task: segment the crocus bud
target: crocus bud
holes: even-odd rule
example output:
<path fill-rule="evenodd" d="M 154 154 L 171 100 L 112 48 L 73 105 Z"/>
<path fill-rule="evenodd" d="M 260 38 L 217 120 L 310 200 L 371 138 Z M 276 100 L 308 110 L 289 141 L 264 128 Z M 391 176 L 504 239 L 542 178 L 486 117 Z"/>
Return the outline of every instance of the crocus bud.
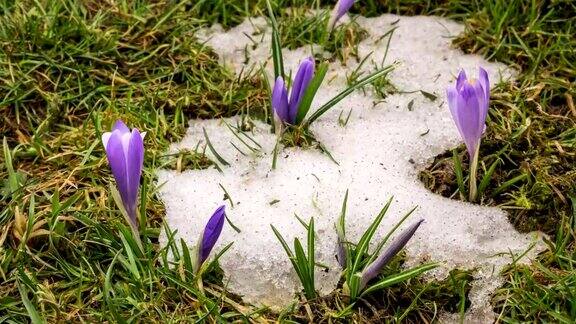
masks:
<path fill-rule="evenodd" d="M 335 26 L 338 20 L 347 13 L 354 4 L 356 0 L 339 0 L 335 6 L 333 10 L 328 24 L 329 30 L 332 30 Z"/>
<path fill-rule="evenodd" d="M 292 86 L 289 99 L 288 99 L 286 86 L 283 78 L 279 76 L 275 81 L 274 87 L 272 93 L 272 106 L 277 117 L 283 122 L 289 124 L 295 124 L 296 118 L 301 101 L 314 75 L 314 60 L 311 58 L 306 58 L 301 62 Z"/>
<path fill-rule="evenodd" d="M 141 133 L 136 129 L 130 130 L 121 120 L 117 120 L 113 127 L 112 132 L 107 132 L 102 135 L 102 140 L 111 169 L 116 182 L 119 194 L 124 208 L 128 216 L 129 221 L 132 228 L 137 228 L 138 221 L 137 212 L 138 189 L 139 189 L 144 157 L 144 149 L 143 140 L 146 132 Z"/>
<path fill-rule="evenodd" d="M 225 207 L 226 206 L 222 205 L 215 211 L 211 217 L 206 225 L 204 230 L 201 236 L 201 240 L 197 249 L 198 253 L 198 267 L 200 267 L 210 254 L 222 231 L 226 215 L 225 214 Z"/>
<path fill-rule="evenodd" d="M 412 237 L 424 220 L 422 219 L 410 226 L 399 235 L 393 241 L 386 250 L 379 255 L 372 263 L 365 268 L 361 275 L 360 291 L 364 288 L 368 282 L 377 276 L 388 262 L 405 246 Z"/>
<path fill-rule="evenodd" d="M 453 119 L 466 145 L 471 161 L 477 152 L 483 132 L 485 128 L 485 123 L 489 106 L 490 89 L 488 75 L 484 68 L 479 68 L 479 78 L 468 80 L 464 71 L 460 72 L 454 86 L 447 88 L 447 100 Z"/>

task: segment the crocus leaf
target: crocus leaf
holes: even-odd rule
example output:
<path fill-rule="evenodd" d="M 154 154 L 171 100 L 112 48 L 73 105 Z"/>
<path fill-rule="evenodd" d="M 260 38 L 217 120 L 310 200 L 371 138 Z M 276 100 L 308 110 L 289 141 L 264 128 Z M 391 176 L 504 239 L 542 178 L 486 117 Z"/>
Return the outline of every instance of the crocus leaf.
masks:
<path fill-rule="evenodd" d="M 218 161 L 220 163 L 225 166 L 229 166 L 230 165 L 225 159 L 220 156 L 213 146 L 209 138 L 205 128 L 203 128 L 203 132 L 206 142 L 206 144 L 209 149 L 214 156 Z"/>
<path fill-rule="evenodd" d="M 356 247 L 356 253 L 352 268 L 346 270 L 354 273 L 358 272 L 363 258 L 365 253 L 367 253 L 370 241 L 375 233 L 377 228 L 381 222 L 388 209 L 392 202 L 392 196 L 383 208 L 373 222 L 364 233 L 361 238 Z"/>
<path fill-rule="evenodd" d="M 3 148 L 5 164 L 7 170 L 8 176 L 8 186 L 7 195 L 18 190 L 19 184 L 17 174 L 14 170 L 12 162 L 12 158 L 11 153 L 9 147 L 7 143 L 7 139 L 5 136 L 3 139 Z"/>
<path fill-rule="evenodd" d="M 370 286 L 364 290 L 360 296 L 364 296 L 376 291 L 380 290 L 395 284 L 408 280 L 437 267 L 437 264 L 425 264 L 420 266 L 406 270 L 401 272 L 387 277 Z"/>
<path fill-rule="evenodd" d="M 379 70 L 358 81 L 341 92 L 329 101 L 323 105 L 310 116 L 306 122 L 306 124 L 310 124 L 320 117 L 343 99 L 354 91 L 386 75 L 393 70 L 394 66 L 390 65 Z"/>
<path fill-rule="evenodd" d="M 193 263 L 191 258 L 189 249 L 185 241 L 181 238 L 180 241 L 182 250 L 183 258 L 182 258 L 184 269 L 191 274 L 195 273 L 194 272 Z"/>
<path fill-rule="evenodd" d="M 202 271 L 210 272 L 216 265 L 219 260 L 232 246 L 234 242 L 231 242 L 228 244 L 217 253 L 207 265 L 205 270 L 203 269 Z"/>
<path fill-rule="evenodd" d="M 120 255 L 120 260 L 132 274 L 136 280 L 141 278 L 136 261 L 136 257 L 127 239 L 131 236 L 127 232 L 121 231 L 120 237 L 124 247 L 128 260 L 124 259 L 123 255 Z"/>
<path fill-rule="evenodd" d="M 315 240 L 314 223 L 314 219 L 312 218 L 311 217 L 310 222 L 308 228 L 307 246 L 308 250 L 308 260 L 309 262 L 308 267 L 309 273 L 309 277 L 313 282 L 315 275 L 314 276 L 315 270 Z"/>
<path fill-rule="evenodd" d="M 117 206 L 118 209 L 128 224 L 132 227 L 135 225 L 128 214 L 128 213 L 124 207 L 121 197 L 119 192 L 114 184 L 110 183 L 109 186 L 109 190 L 114 201 Z"/>
<path fill-rule="evenodd" d="M 360 292 L 361 274 L 359 273 L 352 273 L 349 280 L 347 281 L 349 292 L 351 299 L 352 300 L 356 300 Z"/>
<path fill-rule="evenodd" d="M 347 207 L 348 193 L 347 189 L 344 199 L 341 210 L 340 216 L 338 220 L 335 225 L 336 229 L 337 237 L 337 247 L 336 254 L 337 260 L 339 264 L 343 269 L 347 267 L 351 260 L 348 256 L 349 250 L 346 245 L 345 222 L 345 216 Z"/>
<path fill-rule="evenodd" d="M 325 77 L 326 73 L 328 69 L 328 64 L 322 62 L 318 67 L 318 68 L 313 78 L 308 86 L 300 103 L 296 117 L 295 125 L 300 125 L 306 116 L 310 108 L 317 91 L 322 83 Z"/>
<path fill-rule="evenodd" d="M 283 237 L 272 224 L 271 227 L 276 237 L 277 237 L 281 244 L 283 248 L 287 254 L 290 259 L 293 259 L 294 257 L 293 253 L 292 252 L 287 243 Z"/>

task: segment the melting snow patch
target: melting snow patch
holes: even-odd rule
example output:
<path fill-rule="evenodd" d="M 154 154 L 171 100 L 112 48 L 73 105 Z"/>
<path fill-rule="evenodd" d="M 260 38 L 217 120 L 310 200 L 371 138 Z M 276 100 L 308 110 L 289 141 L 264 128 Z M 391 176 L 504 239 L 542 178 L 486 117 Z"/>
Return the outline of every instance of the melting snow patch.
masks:
<path fill-rule="evenodd" d="M 317 287 L 323 295 L 335 289 L 340 273 L 334 255 L 336 238 L 333 224 L 338 216 L 345 191 L 350 190 L 346 230 L 352 241 L 356 241 L 391 195 L 394 201 L 377 234 L 378 240 L 411 208 L 419 206 L 408 223 L 424 217 L 425 222 L 407 246 L 408 264 L 412 265 L 427 261 L 440 261 L 444 266 L 430 275 L 442 279 L 453 268 L 477 269 L 470 297 L 472 305 L 467 314 L 469 321 L 488 321 L 494 316 L 489 303 L 490 294 L 503 282 L 498 274 L 511 260 L 511 255 L 524 253 L 536 239 L 536 235 L 518 233 L 507 220 L 506 214 L 500 209 L 474 205 L 444 198 L 425 189 L 418 179 L 418 171 L 435 156 L 459 144 L 460 140 L 443 97 L 445 87 L 453 81 L 460 67 L 475 72 L 478 65 L 485 67 L 493 81 L 513 76 L 513 72 L 502 64 L 490 63 L 475 55 L 466 55 L 451 47 L 451 38 L 463 30 L 462 26 L 452 21 L 435 17 L 408 17 L 385 15 L 375 18 L 358 18 L 357 22 L 368 31 L 369 37 L 359 44 L 359 55 L 361 59 L 372 52 L 369 62 L 359 69 L 368 73 L 384 58 L 387 39 L 381 36 L 396 26 L 385 61 L 399 64 L 388 78 L 401 91 L 382 100 L 368 92 L 357 91 L 313 124 L 312 131 L 339 164 L 334 163 L 328 156 L 315 149 L 285 148 L 279 151 L 277 169 L 270 170 L 275 139 L 268 125 L 256 121 L 249 135 L 259 146 L 240 134 L 234 135 L 225 123 L 235 126 L 241 122 L 239 117 L 222 120 L 192 120 L 186 137 L 179 143 L 173 145 L 172 150 L 205 145 L 204 127 L 214 148 L 230 165 L 219 170 L 158 171 L 161 194 L 167 210 L 167 222 L 188 244 L 193 245 L 209 216 L 223 201 L 224 187 L 234 204 L 227 209 L 229 218 L 242 232 L 237 233 L 227 225 L 215 250 L 234 240 L 234 246 L 221 258 L 221 265 L 226 275 L 230 290 L 243 296 L 247 301 L 280 307 L 291 301 L 300 287 L 286 255 L 270 228 L 272 223 L 290 243 L 295 236 L 305 238 L 304 229 L 294 216 L 298 215 L 305 220 L 314 216 L 317 230 L 317 261 L 330 266 L 327 272 L 317 270 Z M 270 32 L 263 18 L 254 18 L 224 33 L 217 25 L 201 35 L 219 55 L 223 64 L 228 64 L 236 71 L 262 65 L 271 73 Z M 318 107 L 346 87 L 346 77 L 358 68 L 358 62 L 352 59 L 344 64 L 333 62 L 313 106 Z M 292 51 L 284 50 L 285 68 L 295 71 L 298 63 L 314 49 L 310 46 Z M 338 117 L 343 110 L 345 116 L 351 110 L 351 117 L 346 126 L 339 126 Z M 538 243 L 523 260 L 533 257 L 542 246 Z M 423 96 L 420 90 L 437 95 L 438 99 L 433 101 Z M 255 148 L 249 150 L 237 136 Z"/>

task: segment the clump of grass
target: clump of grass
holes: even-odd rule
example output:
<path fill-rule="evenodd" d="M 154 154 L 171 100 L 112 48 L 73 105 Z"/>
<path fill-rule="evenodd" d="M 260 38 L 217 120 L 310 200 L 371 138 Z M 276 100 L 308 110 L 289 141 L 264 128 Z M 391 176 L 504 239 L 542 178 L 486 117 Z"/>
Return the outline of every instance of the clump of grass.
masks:
<path fill-rule="evenodd" d="M 213 165 L 213 162 L 202 152 L 198 152 L 198 149 L 196 150 L 183 149 L 178 151 L 177 153 L 169 154 L 162 156 L 158 168 L 165 168 L 175 170 L 179 172 L 190 169 L 205 169 Z"/>
<path fill-rule="evenodd" d="M 534 263 L 529 266 L 512 264 L 503 272 L 508 282 L 500 288 L 494 296 L 492 301 L 501 321 L 524 321 L 564 322 L 568 323 L 573 322 L 576 317 L 576 236 L 574 230 L 576 226 L 576 197 L 571 197 L 573 211 L 572 215 L 560 214 L 561 222 L 554 239 L 546 241 L 548 248 Z"/>
<path fill-rule="evenodd" d="M 282 133 L 281 142 L 285 147 L 297 147 L 308 148 L 317 146 L 319 143 L 315 138 L 313 134 L 309 128 L 305 128 L 292 125 L 287 125 Z"/>
<path fill-rule="evenodd" d="M 324 50 L 333 54 L 335 59 L 345 62 L 350 58 L 354 58 L 358 61 L 358 44 L 367 37 L 367 32 L 354 21 L 339 26 L 331 32 L 327 31 L 327 27 L 329 11 L 312 12 L 304 6 L 299 8 L 291 8 L 285 11 L 282 16 L 278 18 L 282 45 L 290 49 L 293 49 L 308 45 L 320 44 Z"/>
<path fill-rule="evenodd" d="M 280 313 L 279 320 L 290 320 L 298 322 L 307 321 L 307 322 L 364 323 L 390 322 L 419 323 L 425 321 L 432 322 L 438 319 L 441 312 L 457 313 L 462 317 L 471 304 L 468 297 L 473 279 L 472 271 L 453 269 L 445 280 L 429 282 L 420 278 L 415 278 L 399 283 L 379 292 L 367 296 L 356 303 L 354 307 L 350 307 L 348 297 L 340 291 L 336 291 L 325 297 L 318 298 L 311 302 L 303 302 L 292 305 Z M 386 267 L 382 273 L 381 278 L 387 277 L 403 270 L 405 254 L 400 252 Z"/>

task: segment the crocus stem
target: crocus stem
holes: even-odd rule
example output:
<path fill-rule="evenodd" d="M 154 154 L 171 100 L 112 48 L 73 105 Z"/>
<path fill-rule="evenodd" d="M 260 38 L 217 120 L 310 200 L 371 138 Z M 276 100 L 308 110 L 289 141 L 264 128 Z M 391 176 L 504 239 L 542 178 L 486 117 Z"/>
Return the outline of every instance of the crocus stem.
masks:
<path fill-rule="evenodd" d="M 476 181 L 477 175 L 478 164 L 479 152 L 479 146 L 478 144 L 475 152 L 471 160 L 470 167 L 470 173 L 469 178 L 470 176 L 469 195 L 469 201 L 471 202 L 475 202 L 477 197 L 477 179 Z"/>
<path fill-rule="evenodd" d="M 199 291 L 203 296 L 204 294 L 204 289 L 202 277 L 203 276 L 199 275 L 197 277 L 197 283 Z"/>
<path fill-rule="evenodd" d="M 140 237 L 140 232 L 138 226 L 131 223 L 130 222 L 130 227 L 133 233 L 133 236 L 138 246 L 143 254 L 145 253 L 144 247 L 143 246 L 142 241 Z"/>

